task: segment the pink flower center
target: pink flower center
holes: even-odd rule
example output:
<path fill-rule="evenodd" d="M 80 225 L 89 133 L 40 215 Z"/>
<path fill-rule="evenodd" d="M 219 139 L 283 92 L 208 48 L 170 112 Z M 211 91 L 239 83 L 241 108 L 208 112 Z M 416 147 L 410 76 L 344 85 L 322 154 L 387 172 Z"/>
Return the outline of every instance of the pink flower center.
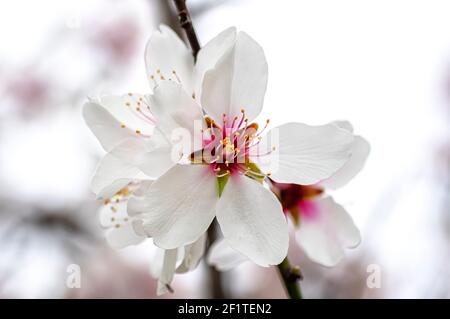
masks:
<path fill-rule="evenodd" d="M 198 156 L 201 156 L 201 162 L 210 166 L 211 170 L 219 177 L 236 174 L 248 174 L 258 178 L 263 178 L 271 174 L 264 174 L 259 170 L 255 164 L 250 161 L 250 153 L 253 157 L 267 155 L 270 153 L 262 154 L 252 154 L 251 150 L 257 146 L 261 140 L 261 135 L 267 127 L 269 120 L 266 121 L 266 125 L 258 133 L 258 125 L 254 123 L 249 124 L 245 114 L 245 110 L 242 108 L 240 116 L 230 117 L 225 114 L 222 117 L 222 123 L 217 123 L 208 117 L 205 120 L 208 128 L 202 131 L 202 144 L 203 148 L 200 154 L 192 153 L 191 158 L 195 161 L 199 160 Z"/>

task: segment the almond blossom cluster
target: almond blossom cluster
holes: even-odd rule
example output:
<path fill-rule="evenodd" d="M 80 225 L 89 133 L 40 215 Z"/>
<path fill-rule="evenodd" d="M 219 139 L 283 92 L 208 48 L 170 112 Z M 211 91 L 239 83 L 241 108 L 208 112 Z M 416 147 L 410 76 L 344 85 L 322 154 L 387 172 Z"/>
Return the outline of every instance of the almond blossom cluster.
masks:
<path fill-rule="evenodd" d="M 268 78 L 268 68 L 263 49 L 247 34 L 230 27 L 203 46 L 195 60 L 182 40 L 168 27 L 163 26 L 151 36 L 144 55 L 151 93 L 143 95 L 132 93 L 123 95 L 92 98 L 85 104 L 83 114 L 86 122 L 107 153 L 100 163 L 93 180 L 93 191 L 106 201 L 101 214 L 102 225 L 106 227 L 108 241 L 117 248 L 139 243 L 148 237 L 163 251 L 160 271 L 155 272 L 160 281 L 159 294 L 168 291 L 175 272 L 185 272 L 195 268 L 204 253 L 207 229 L 216 218 L 224 238 L 212 247 L 208 260 L 221 269 L 227 269 L 241 261 L 248 259 L 261 266 L 278 265 L 286 257 L 289 243 L 288 216 L 298 228 L 297 239 L 312 259 L 326 265 L 333 265 L 343 256 L 343 248 L 356 246 L 360 240 L 359 233 L 346 211 L 325 194 L 324 189 L 344 184 L 360 170 L 368 153 L 368 142 L 354 134 L 348 123 L 332 123 L 314 126 L 293 122 L 269 129 L 269 119 L 260 125 L 255 121 L 262 109 Z"/>

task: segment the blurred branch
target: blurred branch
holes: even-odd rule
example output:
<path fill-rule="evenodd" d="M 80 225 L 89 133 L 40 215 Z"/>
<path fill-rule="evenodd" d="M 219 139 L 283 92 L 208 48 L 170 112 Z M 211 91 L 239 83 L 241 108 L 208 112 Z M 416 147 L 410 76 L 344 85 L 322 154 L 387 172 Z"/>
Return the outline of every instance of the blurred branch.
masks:
<path fill-rule="evenodd" d="M 225 294 L 222 283 L 223 283 L 222 277 L 222 273 L 218 271 L 213 267 L 209 265 L 208 269 L 210 281 L 210 290 L 212 298 L 221 299 L 226 298 Z M 207 233 L 208 237 L 208 243 L 207 250 L 209 251 L 210 246 L 218 239 L 217 237 L 218 224 L 215 219 L 210 226 Z"/>
<path fill-rule="evenodd" d="M 200 49 L 200 44 L 196 35 L 189 12 L 186 5 L 186 0 L 174 0 L 174 2 L 177 12 L 180 26 L 184 31 L 186 35 L 193 53 L 194 58 L 196 58 L 198 53 Z"/>
<path fill-rule="evenodd" d="M 303 278 L 300 269 L 296 266 L 292 267 L 287 257 L 282 261 L 282 263 L 278 265 L 279 272 L 282 278 L 285 287 L 288 294 L 291 299 L 302 299 L 302 296 L 300 288 L 299 281 Z"/>

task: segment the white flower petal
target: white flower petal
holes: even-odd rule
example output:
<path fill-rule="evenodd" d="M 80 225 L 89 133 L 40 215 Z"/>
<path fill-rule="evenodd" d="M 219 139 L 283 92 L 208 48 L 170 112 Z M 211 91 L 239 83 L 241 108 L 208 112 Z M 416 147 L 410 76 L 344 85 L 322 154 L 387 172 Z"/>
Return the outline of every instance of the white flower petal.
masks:
<path fill-rule="evenodd" d="M 250 121 L 256 117 L 260 112 L 262 108 L 268 77 L 268 68 L 264 53 L 261 47 L 250 37 L 245 32 L 240 32 L 237 36 L 235 44 L 217 63 L 214 69 L 207 71 L 204 76 L 201 103 L 207 114 L 214 118 L 216 121 L 221 122 L 223 113 L 227 114 L 230 119 L 240 115 L 241 108 L 246 109 L 246 114 Z"/>
<path fill-rule="evenodd" d="M 130 182 L 137 179 L 144 179 L 148 177 L 137 168 L 125 162 L 111 154 L 106 154 L 100 162 L 97 168 L 92 181 L 92 189 L 99 199 L 102 198 L 109 198 L 111 197 Z"/>
<path fill-rule="evenodd" d="M 195 242 L 184 247 L 184 257 L 181 264 L 177 268 L 176 273 L 185 273 L 194 269 L 195 269 L 203 256 L 205 250 L 206 240 L 206 234 L 204 234 Z"/>
<path fill-rule="evenodd" d="M 207 262 L 218 270 L 221 271 L 227 271 L 232 269 L 244 262 L 249 260 L 247 257 L 230 247 L 224 239 L 222 239 L 217 241 L 211 245 L 208 253 Z"/>
<path fill-rule="evenodd" d="M 337 126 L 350 132 L 353 133 L 353 126 L 349 121 L 341 120 L 339 121 L 335 121 L 330 123 L 336 125 L 338 125 Z"/>
<path fill-rule="evenodd" d="M 128 217 L 127 211 L 126 202 L 120 202 L 118 203 L 111 203 L 103 205 L 100 209 L 99 214 L 100 224 L 102 227 L 109 228 L 114 227 L 116 223 L 122 221 L 126 217 Z"/>
<path fill-rule="evenodd" d="M 218 200 L 217 189 L 217 180 L 208 167 L 201 165 L 176 165 L 168 171 L 152 184 L 143 198 L 130 198 L 128 209 L 130 214 L 140 216 L 143 220 L 143 227 L 149 237 L 153 237 L 155 245 L 167 249 L 171 249 L 192 243 L 198 239 L 207 229 L 214 217 L 215 207 Z"/>
<path fill-rule="evenodd" d="M 151 259 L 149 265 L 150 274 L 153 278 L 157 279 L 161 276 L 164 260 L 165 250 L 156 246 L 153 246 L 154 251 L 152 251 Z"/>
<path fill-rule="evenodd" d="M 299 123 L 288 123 L 271 130 L 251 152 L 252 160 L 266 173 L 271 173 L 271 178 L 275 181 L 281 183 L 292 183 L 304 185 L 310 185 L 329 177 L 344 165 L 349 159 L 353 142 L 353 134 L 333 124 L 329 124 L 321 126 L 311 126 Z M 256 154 L 260 154 L 259 158 Z"/>
<path fill-rule="evenodd" d="M 156 88 L 153 95 L 149 97 L 152 112 L 155 116 L 157 120 L 157 129 L 160 130 L 171 143 L 175 143 L 180 138 L 185 138 L 186 145 L 188 149 L 186 152 L 191 153 L 195 150 L 192 146 L 196 140 L 201 148 L 202 131 L 203 125 L 203 113 L 201 108 L 192 97 L 188 95 L 181 85 L 169 81 L 165 81 Z"/>
<path fill-rule="evenodd" d="M 222 32 L 212 39 L 202 47 L 197 56 L 197 60 L 195 66 L 195 73 L 196 81 L 195 90 L 196 96 L 201 97 L 201 88 L 203 81 L 204 74 L 210 69 L 214 68 L 217 62 L 234 44 L 236 40 L 236 27 L 230 27 Z"/>
<path fill-rule="evenodd" d="M 99 104 L 107 110 L 120 124 L 121 129 L 123 125 L 131 131 L 137 136 L 136 131 L 138 131 L 143 135 L 148 136 L 152 134 L 154 127 L 154 120 L 152 115 L 150 112 L 149 102 L 146 96 L 134 93 L 130 93 L 119 96 L 115 95 L 107 95 L 100 97 Z"/>
<path fill-rule="evenodd" d="M 192 95 L 194 86 L 193 79 L 193 74 L 194 60 L 191 52 L 186 46 L 184 42 L 177 36 L 175 32 L 165 25 L 160 25 L 160 31 L 155 31 L 152 35 L 147 44 L 145 54 L 145 59 L 147 74 L 152 88 L 156 87 L 159 83 L 169 80 L 180 82 L 188 93 Z M 174 75 L 173 71 L 177 72 Z"/>
<path fill-rule="evenodd" d="M 361 171 L 365 164 L 367 158 L 370 152 L 370 145 L 365 139 L 360 136 L 355 136 L 351 151 L 351 156 L 344 166 L 329 178 L 320 182 L 320 185 L 325 188 L 332 189 L 337 189 L 344 186 L 351 180 Z"/>
<path fill-rule="evenodd" d="M 146 238 L 136 234 L 131 224 L 127 222 L 127 224 L 122 225 L 117 228 L 111 228 L 106 231 L 106 239 L 108 243 L 112 248 L 119 249 L 124 248 L 131 245 L 136 245 L 142 242 Z"/>
<path fill-rule="evenodd" d="M 314 200 L 316 212 L 310 216 L 301 217 L 300 225 L 296 235 L 297 242 L 303 248 L 310 259 L 325 266 L 335 266 L 344 256 L 344 248 L 355 248 L 360 242 L 360 232 L 354 224 L 352 219 L 342 206 L 338 204 L 330 197 Z"/>
<path fill-rule="evenodd" d="M 274 194 L 252 179 L 242 176 L 236 177 L 232 176 L 227 183 L 217 206 L 217 211 L 216 215 L 226 241 L 233 248 L 248 257 L 259 265 L 264 266 L 279 264 L 286 256 L 288 247 L 288 230 L 286 221 L 280 203 Z"/>
<path fill-rule="evenodd" d="M 107 228 L 105 234 L 108 244 L 115 249 L 120 249 L 130 245 L 136 245 L 143 241 L 147 237 L 136 234 L 131 224 L 131 220 L 127 213 L 127 201 L 121 201 L 117 203 L 112 201 L 100 208 L 99 217 L 101 226 Z"/>
<path fill-rule="evenodd" d="M 108 152 L 116 146 L 128 139 L 133 139 L 137 138 L 136 133 L 128 128 L 122 128 L 120 122 L 109 112 L 102 106 L 100 104 L 91 102 L 86 102 L 83 108 L 83 116 L 89 128 L 97 138 L 104 149 Z"/>
<path fill-rule="evenodd" d="M 133 194 L 136 196 L 143 196 L 148 189 L 154 181 L 152 180 L 141 180 L 138 189 L 135 190 Z"/>
<path fill-rule="evenodd" d="M 169 292 L 168 285 L 169 287 L 173 279 L 176 267 L 178 249 L 171 249 L 169 250 L 165 250 L 161 274 L 158 281 L 157 294 L 159 296 L 168 292 Z"/>
<path fill-rule="evenodd" d="M 147 139 L 134 139 L 126 140 L 111 151 L 112 154 L 123 161 L 140 169 L 141 171 L 152 179 L 157 178 L 167 171 L 171 167 L 176 164 L 180 158 L 181 154 L 175 154 L 171 145 L 159 131 L 155 130 L 151 138 Z"/>

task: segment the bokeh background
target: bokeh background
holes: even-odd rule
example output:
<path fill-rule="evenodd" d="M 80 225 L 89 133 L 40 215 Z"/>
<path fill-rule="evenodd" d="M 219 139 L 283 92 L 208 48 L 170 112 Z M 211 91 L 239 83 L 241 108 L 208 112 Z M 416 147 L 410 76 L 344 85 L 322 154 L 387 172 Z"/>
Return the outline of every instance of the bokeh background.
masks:
<path fill-rule="evenodd" d="M 335 0 L 187 0 L 200 41 L 204 43 L 232 24 L 252 35 L 264 48 L 269 65 L 269 82 L 262 119 L 270 118 L 274 126 L 292 120 L 313 124 L 320 124 L 339 119 L 351 120 L 356 132 L 371 141 L 372 151 L 365 168 L 349 185 L 333 194 L 348 210 L 362 231 L 363 243 L 355 250 L 349 251 L 346 259 L 333 269 L 310 263 L 292 240 L 290 257 L 303 271 L 302 289 L 306 298 L 450 298 L 450 65 L 450 1 L 381 0 L 377 1 Z M 148 269 L 155 255 L 150 241 L 118 252 L 107 247 L 97 216 L 98 203 L 90 191 L 89 182 L 103 151 L 81 118 L 81 106 L 89 95 L 148 91 L 143 55 L 145 44 L 153 30 L 161 23 L 178 27 L 169 0 L 99 0 L 93 1 L 17 0 L 0 2 L 0 298 L 78 298 L 89 297 L 154 298 L 156 285 Z M 223 292 L 230 297 L 285 298 L 275 268 L 262 269 L 248 263 L 222 275 Z M 194 273 L 175 277 L 174 293 L 163 297 L 210 297 L 218 283 L 203 262 Z M 81 289 L 67 289 L 67 266 L 74 263 L 82 267 Z M 375 264 L 381 269 L 381 287 L 373 290 L 367 286 L 368 266 Z"/>

